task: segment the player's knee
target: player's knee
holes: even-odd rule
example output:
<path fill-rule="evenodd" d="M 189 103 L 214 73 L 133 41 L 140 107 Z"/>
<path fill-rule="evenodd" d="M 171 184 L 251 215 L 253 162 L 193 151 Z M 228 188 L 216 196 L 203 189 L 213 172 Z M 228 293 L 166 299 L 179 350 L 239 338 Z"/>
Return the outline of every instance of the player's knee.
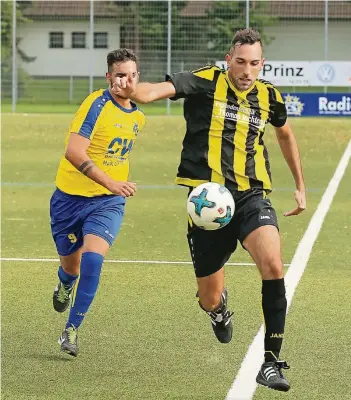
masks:
<path fill-rule="evenodd" d="M 262 266 L 261 270 L 263 279 L 278 279 L 282 278 L 284 273 L 283 270 L 283 265 L 281 260 L 280 257 L 275 257 L 271 256 L 273 257 L 268 257 L 263 260 L 262 262 Z"/>
<path fill-rule="evenodd" d="M 106 255 L 110 247 L 110 244 L 103 238 L 93 234 L 85 234 L 84 239 L 83 247 L 82 249 L 83 253 L 97 253 L 104 256 Z"/>

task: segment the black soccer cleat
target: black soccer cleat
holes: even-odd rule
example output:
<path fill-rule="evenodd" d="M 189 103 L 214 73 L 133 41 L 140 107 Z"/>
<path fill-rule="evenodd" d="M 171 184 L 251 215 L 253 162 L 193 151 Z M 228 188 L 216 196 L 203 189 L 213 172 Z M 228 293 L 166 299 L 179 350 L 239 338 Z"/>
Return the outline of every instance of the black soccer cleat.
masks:
<path fill-rule="evenodd" d="M 79 330 L 73 327 L 74 326 L 70 326 L 63 331 L 58 341 L 58 342 L 61 346 L 61 351 L 74 357 L 77 357 L 78 353 L 78 336 L 77 331 Z"/>
<path fill-rule="evenodd" d="M 290 368 L 285 361 L 273 361 L 271 362 L 265 362 L 263 363 L 259 372 L 256 378 L 256 382 L 262 385 L 274 390 L 287 392 L 291 388 L 287 380 L 283 375 L 281 370 Z"/>
<path fill-rule="evenodd" d="M 69 306 L 72 293 L 74 285 L 72 286 L 66 286 L 60 282 L 59 282 L 54 291 L 53 296 L 53 306 L 55 310 L 56 311 L 61 313 L 65 311 Z"/>
<path fill-rule="evenodd" d="M 232 322 L 232 317 L 233 313 L 230 312 L 227 308 L 227 291 L 225 288 L 222 293 L 222 303 L 219 309 L 215 311 L 209 312 L 206 313 L 210 316 L 213 330 L 219 342 L 223 343 L 227 343 L 231 342 L 233 329 Z"/>

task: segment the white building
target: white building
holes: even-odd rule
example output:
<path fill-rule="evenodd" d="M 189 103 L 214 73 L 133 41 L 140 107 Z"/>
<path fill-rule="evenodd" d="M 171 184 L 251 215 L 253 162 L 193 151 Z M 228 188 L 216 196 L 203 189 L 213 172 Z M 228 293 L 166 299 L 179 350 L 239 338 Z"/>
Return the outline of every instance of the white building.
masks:
<path fill-rule="evenodd" d="M 90 35 L 90 4 L 86 1 L 79 2 L 59 1 L 35 1 L 22 13 L 31 21 L 17 25 L 17 36 L 20 40 L 19 48 L 31 57 L 36 57 L 35 61 L 27 63 L 22 61 L 21 66 L 30 76 L 77 76 L 82 77 L 90 75 L 93 70 L 92 76 L 104 76 L 106 69 L 106 56 L 109 51 L 120 47 L 120 26 L 116 16 L 117 7 L 94 1 L 94 36 L 92 41 Z"/>
<path fill-rule="evenodd" d="M 140 59 L 140 68 L 148 79 L 162 79 L 166 68 L 166 54 L 163 47 L 157 50 L 153 42 L 153 53 L 148 50 L 150 42 L 143 43 L 138 16 L 133 7 L 133 2 L 118 1 L 94 1 L 94 37 L 91 44 L 90 31 L 90 1 L 39 1 L 35 0 L 24 9 L 23 15 L 30 20 L 18 26 L 17 35 L 21 40 L 19 46 L 29 57 L 36 57 L 35 62 L 21 63 L 22 68 L 31 76 L 72 77 L 104 76 L 106 69 L 106 56 L 108 51 L 121 47 L 129 47 L 135 50 Z M 269 60 L 285 60 L 310 61 L 317 60 L 350 61 L 351 49 L 351 1 L 328 1 L 328 42 L 326 47 L 325 40 L 325 2 L 321 0 L 317 1 L 285 1 L 267 1 L 264 15 L 272 17 L 271 24 L 265 27 L 264 33 L 272 39 L 270 44 L 264 44 L 264 55 Z M 195 26 L 201 20 L 206 20 L 206 14 L 213 4 L 213 1 L 188 1 L 179 16 L 187 26 Z M 172 68 L 180 69 L 184 64 L 186 69 L 200 66 L 207 61 L 201 43 L 200 49 L 172 52 Z M 250 0 L 251 15 L 255 15 L 255 10 L 260 2 Z M 159 29 L 155 18 L 153 29 Z M 150 21 L 158 15 L 149 15 Z M 193 40 L 189 31 L 189 42 Z M 165 34 L 163 46 L 168 38 Z"/>

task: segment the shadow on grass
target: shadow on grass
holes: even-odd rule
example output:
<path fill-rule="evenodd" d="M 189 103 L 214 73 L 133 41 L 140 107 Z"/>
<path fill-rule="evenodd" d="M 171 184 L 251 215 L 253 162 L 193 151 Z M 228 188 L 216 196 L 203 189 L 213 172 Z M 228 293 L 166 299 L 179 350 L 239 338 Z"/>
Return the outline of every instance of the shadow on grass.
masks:
<path fill-rule="evenodd" d="M 48 361 L 67 362 L 71 362 L 75 361 L 75 357 L 69 356 L 70 355 L 64 353 L 52 354 L 45 354 L 34 353 L 26 355 L 26 358 L 33 359 L 41 361 Z"/>

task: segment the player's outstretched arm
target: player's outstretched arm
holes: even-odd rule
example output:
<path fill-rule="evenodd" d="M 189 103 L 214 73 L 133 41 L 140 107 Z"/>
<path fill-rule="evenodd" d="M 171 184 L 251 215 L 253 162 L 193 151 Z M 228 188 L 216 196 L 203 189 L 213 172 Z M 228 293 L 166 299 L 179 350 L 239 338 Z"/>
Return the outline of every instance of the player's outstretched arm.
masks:
<path fill-rule="evenodd" d="M 151 83 L 144 82 L 142 83 L 138 83 L 134 89 L 132 86 L 132 82 L 126 77 L 120 77 L 122 78 L 117 78 L 111 90 L 114 94 L 129 98 L 133 101 L 143 104 L 149 103 L 154 101 L 168 98 L 176 96 L 176 91 L 174 86 L 171 82 Z"/>
<path fill-rule="evenodd" d="M 90 144 L 90 140 L 76 133 L 71 133 L 65 154 L 65 158 L 76 168 L 83 174 L 104 187 L 116 195 L 120 195 L 126 197 L 133 196 L 136 190 L 136 184 L 132 182 L 124 182 L 116 181 L 111 178 L 104 172 L 94 164 L 87 154 L 87 150 Z"/>
<path fill-rule="evenodd" d="M 297 215 L 304 211 L 306 207 L 306 194 L 299 151 L 295 137 L 287 121 L 282 127 L 275 127 L 276 134 L 281 150 L 293 176 L 295 181 L 296 189 L 295 194 L 295 198 L 297 205 L 295 209 L 288 212 L 284 213 L 285 216 Z"/>
<path fill-rule="evenodd" d="M 170 82 L 153 83 L 149 83 L 145 82 L 146 83 L 141 83 L 137 84 L 136 89 L 132 92 L 130 97 L 133 101 L 144 104 L 149 103 L 154 101 L 168 98 L 176 96 L 176 91 L 174 85 Z"/>

